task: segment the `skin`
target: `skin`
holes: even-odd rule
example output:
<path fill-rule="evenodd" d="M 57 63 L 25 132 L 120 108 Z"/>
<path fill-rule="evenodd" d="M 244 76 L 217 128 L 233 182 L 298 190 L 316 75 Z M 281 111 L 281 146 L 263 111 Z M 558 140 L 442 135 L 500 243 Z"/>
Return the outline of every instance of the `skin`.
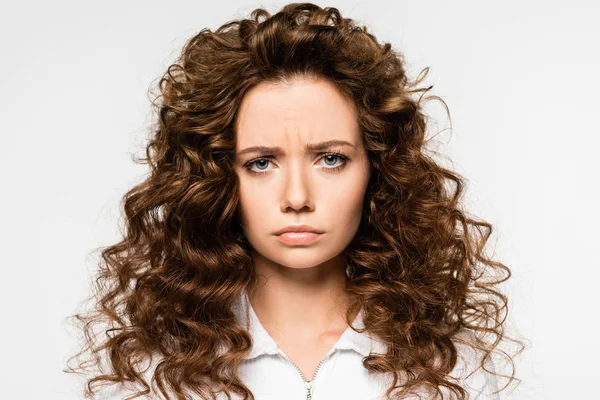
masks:
<path fill-rule="evenodd" d="M 296 77 L 290 84 L 264 82 L 251 89 L 243 98 L 236 122 L 236 154 L 235 167 L 240 189 L 240 217 L 244 232 L 253 249 L 254 268 L 263 281 L 249 291 L 250 302 L 262 324 L 283 350 L 309 378 L 318 363 L 333 346 L 348 325 L 344 315 L 347 308 L 345 267 L 341 254 L 356 234 L 360 222 L 364 197 L 370 174 L 370 168 L 354 105 L 345 99 L 329 81 Z M 281 243 L 274 232 L 291 224 L 307 224 L 324 232 L 314 244 L 300 246 Z M 353 146 L 338 145 L 322 150 L 306 150 L 306 144 L 333 140 L 346 141 Z M 240 152 L 254 146 L 280 147 L 276 152 Z M 327 156 L 332 152 L 339 152 L 349 159 L 335 155 Z"/>

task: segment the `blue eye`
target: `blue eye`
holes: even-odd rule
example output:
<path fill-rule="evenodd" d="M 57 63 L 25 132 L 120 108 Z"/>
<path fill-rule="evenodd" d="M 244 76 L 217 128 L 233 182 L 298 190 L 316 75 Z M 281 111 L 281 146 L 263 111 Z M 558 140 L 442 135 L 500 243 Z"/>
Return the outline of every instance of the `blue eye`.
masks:
<path fill-rule="evenodd" d="M 273 156 L 263 156 L 249 161 L 243 166 L 248 172 L 256 174 L 263 174 L 267 172 L 266 168 L 273 158 Z M 341 170 L 346 164 L 349 159 L 350 158 L 341 153 L 335 152 L 325 153 L 321 159 L 326 161 L 327 166 L 332 164 L 327 163 L 333 159 L 334 163 L 336 159 L 340 159 L 343 163 L 337 166 L 323 168 L 330 172 Z M 252 164 L 257 164 L 259 171 L 251 169 Z M 258 172 L 263 171 L 265 172 Z"/>
<path fill-rule="evenodd" d="M 326 160 L 330 157 L 334 157 L 333 158 L 335 162 L 336 157 L 337 159 L 341 159 L 342 158 L 338 155 L 332 154 L 330 154 L 325 156 L 321 159 L 328 161 Z"/>
<path fill-rule="evenodd" d="M 259 160 L 252 162 L 255 163 L 257 165 L 258 165 L 262 162 L 267 162 L 267 163 L 271 161 L 264 159 L 259 159 Z M 260 168 L 258 169 L 264 169 L 262 168 L 258 167 Z M 266 166 L 265 167 L 266 169 Z"/>

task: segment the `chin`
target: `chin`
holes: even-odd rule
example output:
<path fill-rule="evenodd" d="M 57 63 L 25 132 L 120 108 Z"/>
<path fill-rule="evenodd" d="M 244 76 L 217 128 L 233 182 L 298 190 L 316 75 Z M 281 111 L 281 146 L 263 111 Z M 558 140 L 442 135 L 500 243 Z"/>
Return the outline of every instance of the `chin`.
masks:
<path fill-rule="evenodd" d="M 307 269 L 315 267 L 325 263 L 332 259 L 341 252 L 324 252 L 323 249 L 318 249 L 306 247 L 297 247 L 293 248 L 277 249 L 272 256 L 265 257 L 272 262 L 291 269 Z"/>

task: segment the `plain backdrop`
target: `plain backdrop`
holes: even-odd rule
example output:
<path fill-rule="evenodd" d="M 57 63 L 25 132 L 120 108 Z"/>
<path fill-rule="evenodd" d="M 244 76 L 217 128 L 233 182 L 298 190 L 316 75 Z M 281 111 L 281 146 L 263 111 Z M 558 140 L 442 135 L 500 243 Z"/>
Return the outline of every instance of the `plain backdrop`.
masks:
<path fill-rule="evenodd" d="M 428 114 L 435 116 L 438 148 L 468 180 L 464 202 L 470 212 L 495 226 L 490 245 L 496 258 L 512 269 L 513 277 L 503 288 L 509 299 L 509 330 L 526 340 L 527 349 L 515 360 L 521 384 L 501 398 L 520 399 L 597 399 L 598 339 L 599 215 L 599 72 L 600 4 L 596 1 L 439 1 L 317 1 L 320 6 L 334 6 L 406 55 L 411 78 L 424 67 L 431 67 L 427 85 L 448 103 L 452 118 L 452 133 L 442 108 L 433 102 Z M 131 154 L 141 154 L 152 118 L 148 92 L 176 57 L 185 41 L 205 27 L 213 29 L 232 19 L 246 17 L 259 5 L 274 13 L 285 3 L 240 1 L 145 1 L 3 1 L 0 16 L 0 147 L 2 227 L 1 232 L 0 399 L 78 399 L 79 382 L 61 370 L 78 342 L 65 320 L 88 295 L 97 260 L 89 252 L 118 240 L 119 203 L 123 194 L 147 172 L 132 161 Z"/>

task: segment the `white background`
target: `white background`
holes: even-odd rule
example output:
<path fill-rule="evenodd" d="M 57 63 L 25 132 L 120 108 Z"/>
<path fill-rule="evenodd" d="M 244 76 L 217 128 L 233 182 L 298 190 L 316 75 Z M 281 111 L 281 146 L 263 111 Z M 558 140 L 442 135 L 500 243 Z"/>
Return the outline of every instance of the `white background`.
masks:
<path fill-rule="evenodd" d="M 454 168 L 468 179 L 465 201 L 470 212 L 494 225 L 491 243 L 497 258 L 511 268 L 514 277 L 503 288 L 510 298 L 510 331 L 524 337 L 529 348 L 516 360 L 520 386 L 503 397 L 513 399 L 587 399 L 596 396 L 599 367 L 597 298 L 600 263 L 597 253 L 600 221 L 598 190 L 600 131 L 598 121 L 600 79 L 599 30 L 600 5 L 595 1 L 511 1 L 470 1 L 334 1 L 318 5 L 339 7 L 343 16 L 357 19 L 382 41 L 389 41 L 406 56 L 412 78 L 425 66 L 432 67 L 427 82 L 449 104 L 454 130 L 438 134 L 439 150 L 453 160 Z M 273 13 L 284 3 L 237 1 L 145 1 L 101 1 L 3 2 L 0 17 L 0 124 L 2 225 L 0 243 L 2 254 L 0 398 L 7 399 L 79 399 L 77 381 L 61 371 L 77 342 L 64 321 L 87 295 L 96 260 L 89 251 L 118 241 L 119 199 L 146 171 L 131 161 L 131 153 L 140 154 L 152 118 L 147 92 L 175 58 L 186 40 L 204 27 L 215 29 L 230 19 L 248 17 L 253 8 L 263 6 Z M 438 130 L 448 126 L 439 105 L 430 110 L 439 120 Z"/>

